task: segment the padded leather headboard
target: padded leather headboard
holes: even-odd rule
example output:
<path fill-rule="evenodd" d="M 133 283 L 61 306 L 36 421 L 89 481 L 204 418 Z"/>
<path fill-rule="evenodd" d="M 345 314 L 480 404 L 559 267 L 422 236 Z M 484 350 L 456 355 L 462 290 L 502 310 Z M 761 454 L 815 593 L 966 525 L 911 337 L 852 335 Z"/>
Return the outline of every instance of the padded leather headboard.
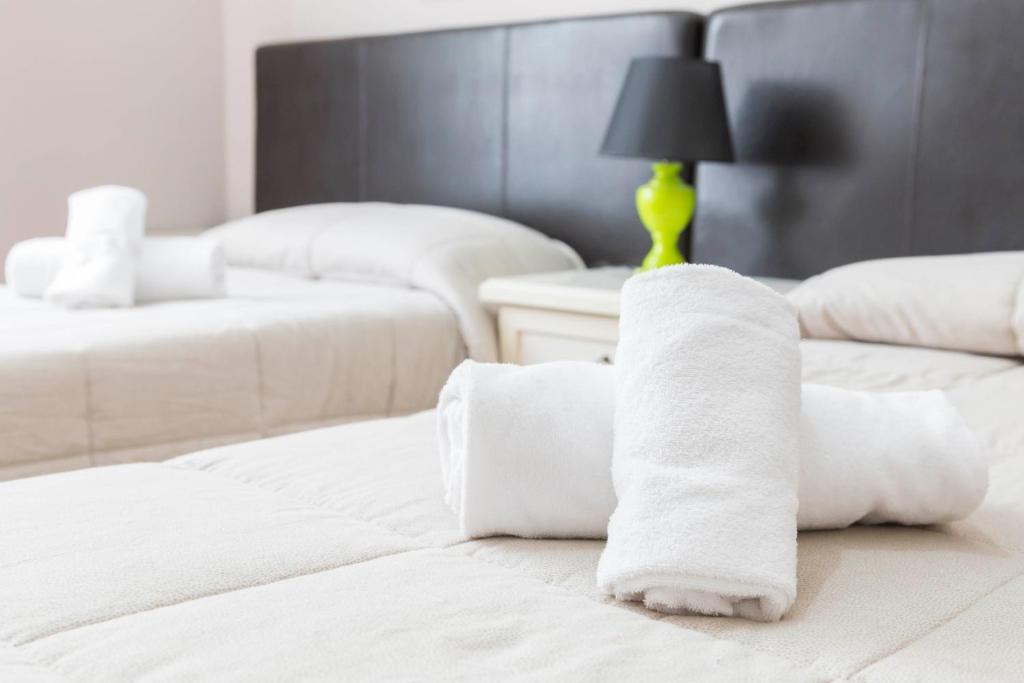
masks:
<path fill-rule="evenodd" d="M 385 201 L 452 205 L 509 217 L 570 243 L 590 262 L 639 262 L 650 243 L 635 214 L 633 191 L 650 175 L 645 162 L 600 157 L 598 150 L 631 57 L 642 55 L 698 55 L 702 18 L 689 13 L 667 12 L 262 47 L 257 54 L 257 210 L 328 201 Z"/>
<path fill-rule="evenodd" d="M 738 161 L 736 165 L 704 164 L 697 170 L 698 206 L 693 240 L 696 258 L 756 275 L 803 277 L 843 263 L 875 257 L 1014 249 L 1024 249 L 1024 3 L 1019 0 L 841 0 L 771 4 L 720 11 L 708 20 L 705 57 L 722 63 Z"/>

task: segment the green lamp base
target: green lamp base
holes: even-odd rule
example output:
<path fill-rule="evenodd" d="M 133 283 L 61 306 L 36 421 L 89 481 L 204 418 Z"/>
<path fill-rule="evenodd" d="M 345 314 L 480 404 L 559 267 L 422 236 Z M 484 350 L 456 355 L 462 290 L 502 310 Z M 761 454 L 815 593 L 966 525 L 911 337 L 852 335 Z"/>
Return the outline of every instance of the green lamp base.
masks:
<path fill-rule="evenodd" d="M 659 162 L 652 165 L 654 175 L 652 179 L 637 189 L 636 196 L 637 211 L 645 227 L 651 235 L 652 245 L 639 270 L 645 271 L 686 262 L 678 246 L 679 238 L 689 223 L 695 207 L 695 194 L 693 188 L 679 177 L 683 167 L 681 163 Z"/>

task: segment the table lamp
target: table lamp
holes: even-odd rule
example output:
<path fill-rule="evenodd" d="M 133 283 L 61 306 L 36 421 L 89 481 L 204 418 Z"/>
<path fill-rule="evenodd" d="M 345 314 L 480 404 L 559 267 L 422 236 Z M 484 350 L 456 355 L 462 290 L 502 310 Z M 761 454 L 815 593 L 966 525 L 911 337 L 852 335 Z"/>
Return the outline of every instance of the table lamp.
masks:
<path fill-rule="evenodd" d="M 733 150 L 718 64 L 689 59 L 650 57 L 634 59 L 631 63 L 602 147 L 602 154 L 653 159 L 653 179 L 636 189 L 636 203 L 639 217 L 652 236 L 652 247 L 642 263 L 641 271 L 686 262 L 678 247 L 679 238 L 691 219 L 695 204 L 695 190 L 680 177 L 684 162 L 703 161 L 733 161 Z"/>

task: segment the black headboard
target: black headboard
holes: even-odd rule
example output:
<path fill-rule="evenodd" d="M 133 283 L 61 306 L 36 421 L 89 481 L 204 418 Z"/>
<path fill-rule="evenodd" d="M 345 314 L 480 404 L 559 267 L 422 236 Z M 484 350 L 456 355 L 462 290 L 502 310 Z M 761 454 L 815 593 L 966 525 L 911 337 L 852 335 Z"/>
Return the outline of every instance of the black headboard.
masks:
<path fill-rule="evenodd" d="M 738 161 L 736 165 L 704 164 L 697 171 L 698 205 L 693 242 L 696 259 L 728 266 L 749 274 L 803 277 L 842 263 L 885 256 L 1024 249 L 1024 3 L 1019 0 L 835 0 L 771 4 L 724 10 L 712 16 L 707 26 L 705 57 L 722 63 Z"/>
<path fill-rule="evenodd" d="M 387 201 L 460 206 L 515 219 L 571 244 L 590 262 L 639 262 L 650 244 L 634 213 L 633 190 L 650 175 L 645 162 L 603 158 L 597 153 L 630 59 L 639 55 L 698 55 L 702 18 L 689 13 L 665 12 L 260 47 L 257 54 L 257 211 L 327 201 Z"/>

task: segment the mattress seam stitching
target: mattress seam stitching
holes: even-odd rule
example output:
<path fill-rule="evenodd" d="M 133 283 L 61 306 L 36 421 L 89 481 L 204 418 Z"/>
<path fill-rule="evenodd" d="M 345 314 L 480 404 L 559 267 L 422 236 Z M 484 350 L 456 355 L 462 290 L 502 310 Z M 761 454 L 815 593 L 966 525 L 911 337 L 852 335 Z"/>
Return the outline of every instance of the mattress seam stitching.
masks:
<path fill-rule="evenodd" d="M 87 445 L 87 456 L 91 467 L 97 466 L 94 422 L 96 418 L 94 411 L 92 396 L 92 384 L 91 373 L 92 369 L 89 360 L 89 355 L 87 350 L 81 349 L 79 352 L 83 367 L 85 397 Z"/>
<path fill-rule="evenodd" d="M 166 463 L 166 466 L 188 471 L 201 473 L 240 485 L 257 489 L 265 493 L 273 495 L 322 513 L 336 516 L 348 521 L 353 521 L 376 527 L 381 530 L 389 532 L 413 542 L 422 544 L 418 537 L 404 532 L 377 521 L 346 514 L 328 507 L 307 501 L 290 494 L 266 487 L 255 482 L 230 476 L 222 472 L 185 465 Z M 424 545 L 423 548 L 437 547 Z"/>
<path fill-rule="evenodd" d="M 264 398 L 265 391 L 263 355 L 261 349 L 258 335 L 255 329 L 250 326 L 248 321 L 245 321 L 245 327 L 248 332 L 253 344 L 254 353 L 256 358 L 257 402 L 259 409 L 259 432 L 262 438 L 267 438 L 269 431 Z"/>
<path fill-rule="evenodd" d="M 388 318 L 391 333 L 390 376 L 390 381 L 388 385 L 387 412 L 388 417 L 396 415 L 395 405 L 399 378 L 398 365 L 398 349 L 399 339 L 397 319 L 392 316 Z"/>
<path fill-rule="evenodd" d="M 1 643 L 9 649 L 14 651 L 23 658 L 25 663 L 49 672 L 67 681 L 75 681 L 80 680 L 75 677 L 65 672 L 54 664 L 45 661 L 34 653 L 28 651 L 19 644 L 6 640 Z"/>
<path fill-rule="evenodd" d="M 260 582 L 237 586 L 162 604 L 150 606 L 104 618 L 76 623 L 64 628 L 44 633 L 20 642 L 6 641 L 11 648 L 24 652 L 24 648 L 42 640 L 72 632 L 83 628 L 111 622 L 145 613 L 196 602 L 205 599 L 256 588 L 264 587 L 292 580 L 367 563 L 382 559 L 399 556 L 404 554 L 439 549 L 425 546 L 384 553 L 370 558 L 343 562 L 283 576 Z M 33 661 L 56 671 L 70 680 L 73 678 L 65 674 L 54 665 L 25 652 Z"/>
<path fill-rule="evenodd" d="M 1019 572 L 998 583 L 969 603 L 922 632 L 902 642 L 893 649 L 862 665 L 847 674 L 849 678 L 858 677 L 868 668 L 892 657 L 932 634 L 943 628 L 957 619 L 973 608 L 979 603 L 989 597 L 997 591 L 1015 581 L 1024 577 L 1024 570 Z"/>
<path fill-rule="evenodd" d="M 92 625 L 103 623 L 145 612 L 195 601 L 209 597 L 290 580 L 291 579 L 369 562 L 406 553 L 429 550 L 445 551 L 454 544 L 439 546 L 426 545 L 416 537 L 392 528 L 376 521 L 350 516 L 333 509 L 311 503 L 288 494 L 270 489 L 253 482 L 229 476 L 223 473 L 195 467 L 166 463 L 157 463 L 156 466 L 164 466 L 185 471 L 205 474 L 243 487 L 252 488 L 321 513 L 337 517 L 344 521 L 365 524 L 393 534 L 407 541 L 417 544 L 418 547 L 386 553 L 369 558 L 342 563 L 337 565 L 277 578 L 267 582 L 240 586 L 221 591 L 196 596 L 165 604 L 116 615 L 110 618 L 76 624 L 64 629 L 40 635 L 20 643 L 6 642 L 13 647 L 21 647 L 43 639 Z"/>

